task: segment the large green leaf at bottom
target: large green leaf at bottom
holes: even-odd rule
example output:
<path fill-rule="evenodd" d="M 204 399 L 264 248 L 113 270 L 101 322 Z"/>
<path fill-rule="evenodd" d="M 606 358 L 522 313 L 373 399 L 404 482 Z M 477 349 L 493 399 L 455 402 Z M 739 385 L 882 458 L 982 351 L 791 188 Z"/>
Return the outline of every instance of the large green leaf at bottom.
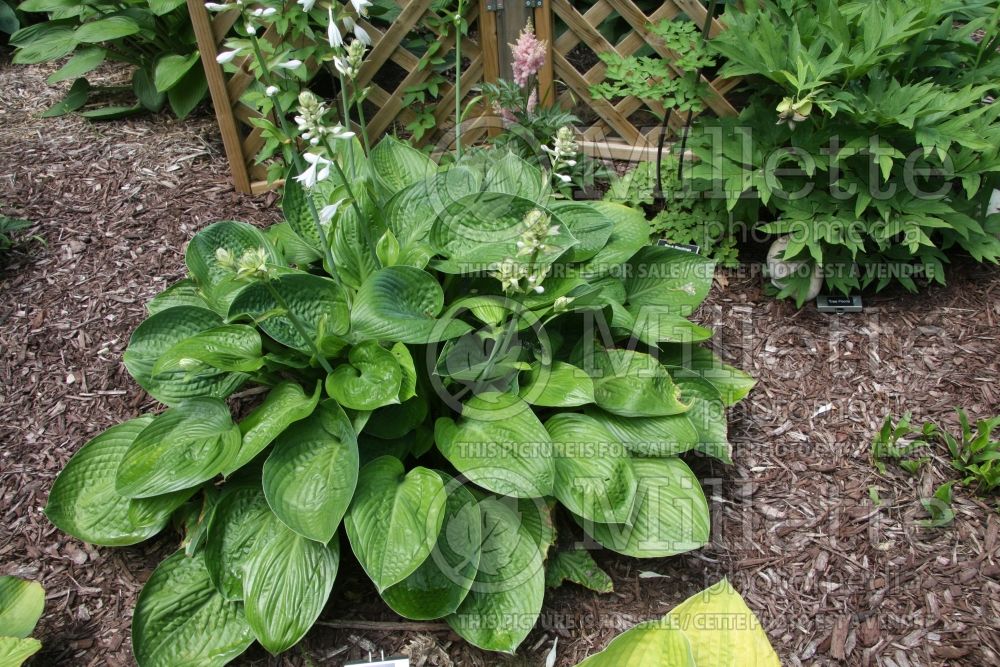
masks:
<path fill-rule="evenodd" d="M 637 558 L 654 558 L 670 556 L 700 548 L 710 540 L 710 519 L 708 505 L 698 479 L 683 461 L 675 458 L 660 459 L 633 459 L 632 463 L 638 483 L 633 513 L 628 524 L 602 524 L 574 517 L 587 533 L 603 546 L 617 552 Z"/>
<path fill-rule="evenodd" d="M 336 537 L 327 545 L 306 538 L 293 532 L 271 515 L 267 525 L 259 535 L 244 568 L 244 593 L 246 617 L 258 641 L 271 653 L 276 655 L 294 646 L 313 625 L 325 605 L 333 586 L 339 564 L 339 542 Z"/>
<path fill-rule="evenodd" d="M 44 609 L 45 592 L 38 582 L 30 581 L 11 576 L 0 576 L 0 631 L 3 635 L 19 638 L 25 638 L 32 633 Z"/>
<path fill-rule="evenodd" d="M 461 417 L 457 422 L 444 416 L 435 422 L 435 441 L 442 454 L 463 474 L 474 483 L 496 493 L 522 498 L 530 498 L 551 495 L 555 476 L 551 438 L 528 404 L 512 394 L 488 392 L 474 397 L 465 403 Z"/>
<path fill-rule="evenodd" d="M 359 456 L 355 431 L 343 409 L 333 401 L 323 401 L 310 418 L 295 423 L 278 437 L 263 469 L 263 486 L 270 507 L 283 523 L 304 537 L 326 544 L 332 539 L 353 497 L 358 480 Z"/>
<path fill-rule="evenodd" d="M 42 646 L 41 642 L 35 639 L 24 639 L 13 637 L 0 636 L 0 666 L 5 667 L 19 667 L 29 658 L 40 650 Z"/>
<path fill-rule="evenodd" d="M 153 416 L 144 416 L 113 427 L 86 443 L 70 460 L 58 476 L 50 492 L 45 512 L 49 520 L 61 530 L 88 543 L 104 546 L 128 546 L 152 537 L 165 527 L 173 511 L 185 501 L 189 494 L 182 493 L 144 499 L 129 500 L 115 490 L 115 474 L 123 457 L 136 438 L 153 420 Z"/>
<path fill-rule="evenodd" d="M 268 525 L 273 514 L 268 506 L 262 490 L 257 482 L 249 484 L 227 484 L 212 512 L 204 551 L 206 564 L 212 579 L 219 593 L 228 601 L 243 600 L 244 566 L 254 552 L 257 537 Z"/>
<path fill-rule="evenodd" d="M 256 408 L 238 424 L 243 438 L 238 455 L 223 472 L 228 475 L 251 461 L 290 425 L 312 414 L 319 402 L 321 387 L 318 382 L 312 396 L 308 395 L 299 384 L 292 382 L 282 382 L 271 389 L 263 403 Z"/>
<path fill-rule="evenodd" d="M 176 667 L 180 665 L 211 667 L 224 665 L 242 653 L 252 644 L 254 637 L 240 603 L 228 602 L 215 589 L 202 553 L 188 558 L 181 549 L 157 567 L 139 595 L 132 622 L 132 647 L 137 663 L 142 667 Z"/>
<path fill-rule="evenodd" d="M 727 580 L 723 579 L 717 584 L 693 596 L 671 610 L 663 620 L 663 624 L 681 629 L 689 641 L 696 664 L 717 667 L 780 667 L 780 662 L 758 619 Z"/>
<path fill-rule="evenodd" d="M 636 626 L 615 638 L 604 650 L 578 663 L 578 667 L 697 667 L 688 639 L 680 629 L 663 626 L 662 621 L 650 621 Z M 715 663 L 704 663 L 714 667 Z M 749 667 L 753 663 L 745 663 Z"/>
<path fill-rule="evenodd" d="M 496 498 L 487 498 L 479 502 L 483 520 L 483 543 L 478 575 L 469 593 L 457 611 L 444 619 L 462 638 L 476 646 L 487 650 L 513 653 L 535 625 L 543 603 L 545 584 L 543 557 L 535 538 L 523 524 L 513 505 Z"/>
<path fill-rule="evenodd" d="M 214 477 L 223 471 L 238 454 L 241 438 L 239 429 L 232 421 L 228 406 L 222 400 L 211 398 L 198 398 L 188 400 L 158 415 L 136 436 L 119 464 L 116 477 L 116 489 L 119 494 L 132 498 L 147 498 L 193 487 Z"/>
<path fill-rule="evenodd" d="M 399 460 L 391 456 L 382 456 L 370 462 L 361 470 L 358 480 L 358 489 L 344 521 L 346 532 L 355 555 L 380 592 L 406 579 L 427 559 L 434 547 L 444 521 L 447 495 L 441 477 L 434 471 L 418 466 L 407 472 Z"/>
<path fill-rule="evenodd" d="M 471 492 L 455 480 L 443 473 L 439 473 L 444 481 L 447 497 L 444 519 L 433 550 L 420 566 L 404 580 L 382 591 L 382 597 L 397 614 L 413 620 L 432 620 L 454 613 L 465 598 L 475 579 L 481 555 L 482 537 L 482 524 L 477 502 Z"/>
<path fill-rule="evenodd" d="M 728 440 L 728 425 L 725 405 L 717 388 L 706 380 L 696 377 L 681 377 L 676 379 L 683 400 L 691 405 L 691 409 L 685 415 L 698 433 L 696 450 L 718 459 L 724 463 L 731 464 L 732 447 Z"/>

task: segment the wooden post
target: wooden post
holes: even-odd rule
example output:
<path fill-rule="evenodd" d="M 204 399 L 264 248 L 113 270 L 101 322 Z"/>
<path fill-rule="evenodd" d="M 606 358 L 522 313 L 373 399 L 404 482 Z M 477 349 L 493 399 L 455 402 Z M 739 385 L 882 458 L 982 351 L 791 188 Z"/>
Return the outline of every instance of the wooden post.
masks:
<path fill-rule="evenodd" d="M 218 54 L 216 34 L 211 20 L 202 0 L 187 0 L 190 17 L 197 41 L 213 105 L 216 111 L 226 155 L 231 167 L 234 185 L 238 192 L 250 194 L 252 190 L 247 165 L 242 146 L 242 139 L 234 116 L 225 78 L 221 65 L 216 60 Z M 224 13 L 217 20 L 226 20 Z"/>
<path fill-rule="evenodd" d="M 539 39 L 545 42 L 547 49 L 547 54 L 545 63 L 538 75 L 538 83 L 540 104 L 547 107 L 555 104 L 556 98 L 556 92 L 554 88 L 554 65 L 553 61 L 554 47 L 554 37 L 552 17 L 552 9 L 549 0 L 536 0 L 535 4 L 534 19 L 536 34 Z"/>

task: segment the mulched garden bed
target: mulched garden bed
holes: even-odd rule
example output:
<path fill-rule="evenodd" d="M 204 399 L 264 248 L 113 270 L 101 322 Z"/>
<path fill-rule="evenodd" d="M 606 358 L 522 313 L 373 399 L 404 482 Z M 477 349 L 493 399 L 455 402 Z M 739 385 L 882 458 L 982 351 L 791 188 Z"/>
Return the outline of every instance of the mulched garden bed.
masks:
<path fill-rule="evenodd" d="M 605 552 L 596 555 L 615 581 L 615 593 L 602 597 L 571 585 L 548 593 L 542 619 L 515 659 L 472 650 L 440 623 L 406 623 L 383 606 L 357 566 L 346 560 L 322 622 L 299 647 L 277 660 L 253 649 L 238 665 L 336 664 L 377 654 L 409 653 L 415 665 L 540 665 L 557 636 L 559 665 L 571 666 L 631 624 L 661 615 L 689 595 L 727 575 L 759 616 L 785 665 L 979 666 L 1000 663 L 1000 522 L 995 505 L 961 490 L 955 496 L 956 523 L 944 529 L 918 529 L 914 522 L 924 517 L 919 500 L 952 476 L 945 453 L 938 450 L 916 478 L 891 465 L 885 477 L 868 460 L 870 437 L 888 411 L 955 424 L 952 406 L 964 406 L 976 417 L 1000 412 L 1000 271 L 977 267 L 954 268 L 949 286 L 920 295 L 890 294 L 869 298 L 863 315 L 827 316 L 766 298 L 754 268 L 719 275 L 717 287 L 697 318 L 716 329 L 715 347 L 727 360 L 757 376 L 759 386 L 730 416 L 735 465 L 695 461 L 713 506 L 714 543 L 697 553 L 664 560 L 636 560 Z M 45 644 L 37 665 L 131 665 L 128 628 L 135 597 L 156 563 L 177 545 L 174 533 L 128 549 L 91 548 L 58 532 L 41 514 L 51 482 L 70 456 L 89 438 L 156 405 L 126 374 L 120 357 L 149 297 L 184 274 L 183 246 L 196 230 L 218 219 L 238 219 L 266 226 L 280 217 L 272 195 L 250 198 L 233 193 L 213 118 L 206 114 L 183 122 L 164 116 L 95 125 L 73 116 L 48 120 L 35 117 L 63 93 L 44 84 L 49 68 L 0 66 L 0 210 L 36 220 L 45 245 L 31 244 L 0 273 L 0 572 L 41 580 L 49 600 L 37 635 Z"/>

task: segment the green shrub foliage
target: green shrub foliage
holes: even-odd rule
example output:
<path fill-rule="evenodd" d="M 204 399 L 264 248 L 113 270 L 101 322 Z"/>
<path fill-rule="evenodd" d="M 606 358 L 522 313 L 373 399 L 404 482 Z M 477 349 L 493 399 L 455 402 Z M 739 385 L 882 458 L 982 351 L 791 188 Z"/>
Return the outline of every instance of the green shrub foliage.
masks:
<path fill-rule="evenodd" d="M 168 409 L 115 426 L 83 446 L 54 483 L 46 513 L 59 528 L 92 544 L 122 546 L 149 539 L 173 520 L 187 527 L 182 549 L 159 565 L 140 595 L 133 622 L 134 651 L 140 665 L 223 664 L 257 641 L 274 654 L 298 643 L 320 614 L 348 549 L 389 607 L 408 619 L 445 619 L 466 641 L 488 650 L 514 652 L 542 609 L 548 555 L 558 527 L 631 557 L 663 557 L 698 548 L 709 540 L 709 507 L 697 478 L 679 455 L 695 450 L 728 462 L 725 408 L 745 396 L 754 382 L 697 345 L 711 334 L 687 319 L 710 291 L 714 264 L 698 255 L 649 246 L 650 227 L 642 214 L 618 203 L 559 200 L 541 171 L 510 153 L 475 154 L 444 167 L 403 143 L 387 137 L 366 157 L 357 142 L 342 167 L 306 191 L 290 172 L 282 205 L 287 220 L 264 231 L 243 222 L 221 221 L 198 232 L 185 252 L 189 276 L 153 299 L 124 356 L 129 373 Z M 238 402 L 233 393 L 259 387 L 253 406 Z"/>

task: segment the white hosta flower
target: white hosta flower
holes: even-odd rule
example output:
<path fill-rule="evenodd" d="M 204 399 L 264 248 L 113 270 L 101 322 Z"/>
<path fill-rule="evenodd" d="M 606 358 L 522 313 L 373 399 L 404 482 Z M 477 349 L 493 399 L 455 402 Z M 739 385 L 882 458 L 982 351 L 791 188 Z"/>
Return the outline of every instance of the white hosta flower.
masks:
<path fill-rule="evenodd" d="M 347 130 L 341 125 L 337 125 L 330 129 L 329 133 L 332 138 L 338 140 L 345 140 L 350 139 L 356 136 L 355 132 Z"/>
<path fill-rule="evenodd" d="M 241 49 L 234 49 L 236 50 L 226 51 L 218 54 L 216 59 L 219 64 L 224 64 L 232 62 L 240 53 Z"/>
<path fill-rule="evenodd" d="M 304 153 L 303 158 L 310 166 L 295 178 L 303 187 L 309 189 L 313 187 L 320 181 L 327 179 L 330 174 L 331 161 L 317 154 L 311 153 Z"/>
<path fill-rule="evenodd" d="M 568 175 L 562 174 L 556 174 L 556 175 L 562 182 L 567 184 L 571 182 L 572 178 Z"/>
<path fill-rule="evenodd" d="M 341 32 L 333 15 L 332 7 L 328 11 L 328 17 L 329 21 L 327 30 L 328 42 L 331 48 L 337 48 L 343 45 L 343 37 Z"/>
<path fill-rule="evenodd" d="M 351 67 L 347 59 L 343 57 L 334 57 L 334 66 L 339 73 L 349 78 L 353 78 L 356 73 Z"/>
<path fill-rule="evenodd" d="M 211 2 L 206 2 L 205 5 L 206 10 L 213 12 L 221 12 L 230 9 L 230 5 L 226 4 L 217 3 Z"/>
<path fill-rule="evenodd" d="M 274 66 L 277 68 L 292 70 L 302 65 L 302 61 L 297 59 L 292 59 L 287 61 L 275 64 Z"/>
<path fill-rule="evenodd" d="M 252 11 L 251 15 L 256 18 L 265 18 L 273 16 L 277 13 L 277 9 L 272 7 L 266 8 L 258 8 Z"/>
<path fill-rule="evenodd" d="M 321 223 L 325 225 L 330 223 L 343 203 L 347 200 L 342 199 L 330 205 L 324 206 L 319 212 L 319 218 Z"/>
<path fill-rule="evenodd" d="M 372 6 L 372 2 L 368 0 L 350 0 L 352 5 L 357 13 L 361 16 L 368 16 L 368 7 Z"/>
<path fill-rule="evenodd" d="M 297 4 L 298 4 L 302 7 L 303 11 L 308 12 L 312 10 L 316 3 L 316 0 L 297 0 Z"/>
<path fill-rule="evenodd" d="M 215 255 L 217 262 L 224 268 L 231 269 L 235 267 L 235 259 L 230 251 L 222 246 L 216 249 Z"/>
<path fill-rule="evenodd" d="M 372 46 L 372 40 L 370 36 L 361 26 L 356 24 L 354 27 L 354 33 L 357 39 L 361 42 L 367 46 Z"/>
<path fill-rule="evenodd" d="M 277 95 L 281 90 L 276 86 L 272 85 L 265 88 L 265 95 L 269 97 L 273 97 Z"/>

